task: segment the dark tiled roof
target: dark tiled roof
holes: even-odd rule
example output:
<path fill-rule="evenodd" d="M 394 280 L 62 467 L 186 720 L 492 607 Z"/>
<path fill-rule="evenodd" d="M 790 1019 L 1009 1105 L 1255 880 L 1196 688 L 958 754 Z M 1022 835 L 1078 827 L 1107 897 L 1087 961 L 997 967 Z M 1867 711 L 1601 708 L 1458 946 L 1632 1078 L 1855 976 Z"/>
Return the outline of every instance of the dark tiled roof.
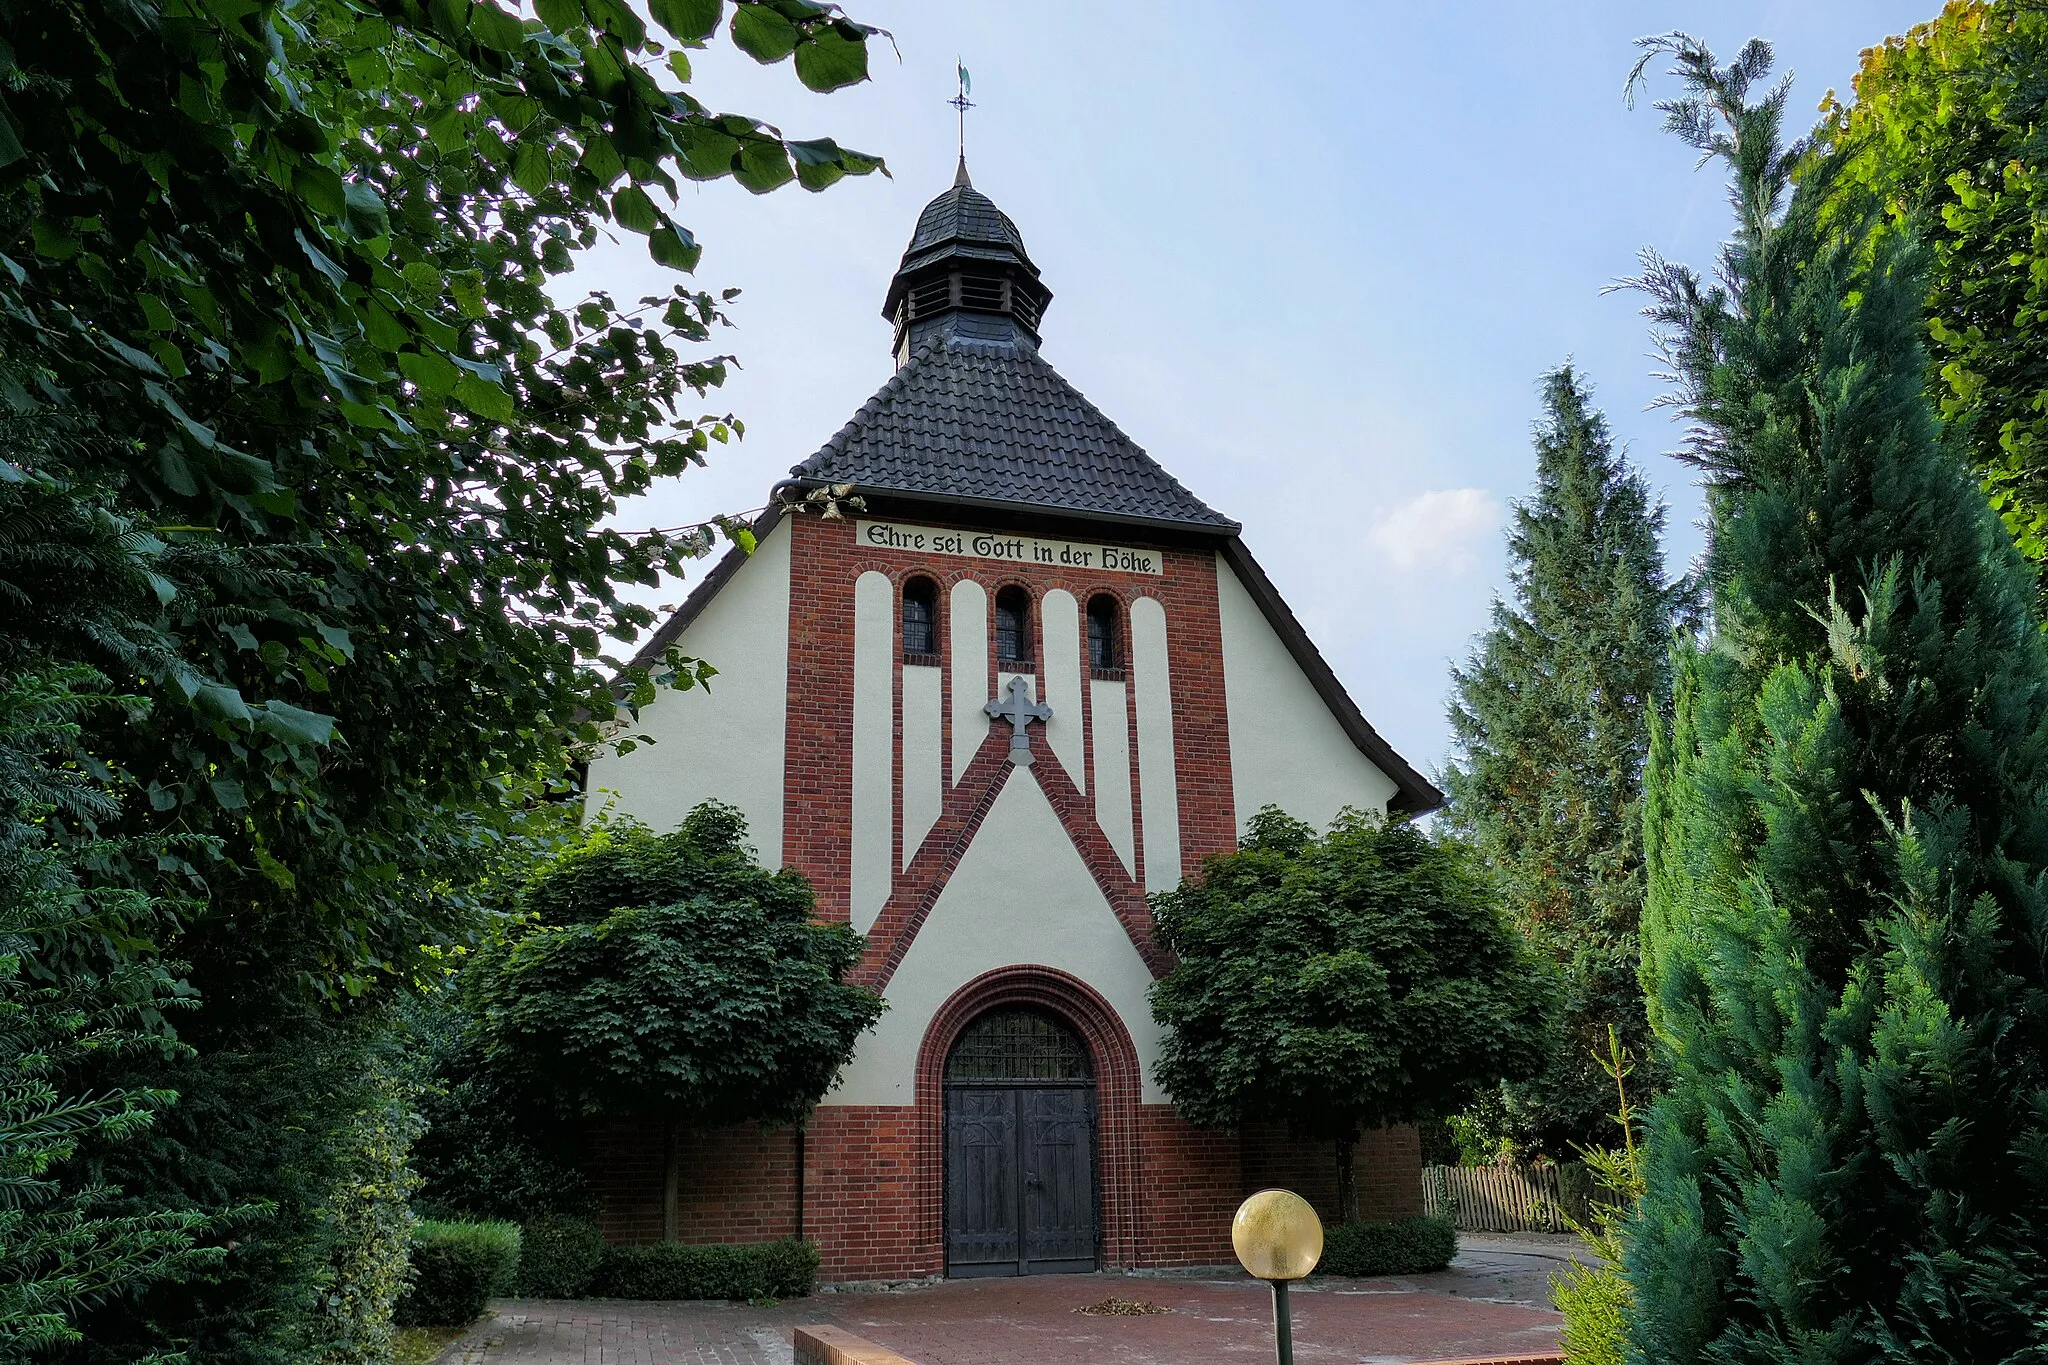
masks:
<path fill-rule="evenodd" d="M 990 199 L 969 185 L 957 184 L 931 201 L 924 209 L 898 270 L 909 271 L 943 255 L 950 246 L 953 254 L 996 260 L 1015 260 L 1028 267 L 1032 266 L 1020 233 L 1013 222 Z"/>
<path fill-rule="evenodd" d="M 988 341 L 947 333 L 927 341 L 819 452 L 791 470 L 795 477 L 862 489 L 980 504 L 1008 504 L 1093 518 L 1171 525 L 1229 533 L 1238 527 L 1182 486 L 1023 341 Z"/>

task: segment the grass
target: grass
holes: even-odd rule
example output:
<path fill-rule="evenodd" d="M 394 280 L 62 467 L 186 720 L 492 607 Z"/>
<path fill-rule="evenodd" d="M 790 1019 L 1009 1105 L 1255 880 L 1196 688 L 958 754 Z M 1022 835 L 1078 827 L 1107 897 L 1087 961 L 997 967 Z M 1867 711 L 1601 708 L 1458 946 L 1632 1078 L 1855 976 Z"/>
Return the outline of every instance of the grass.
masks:
<path fill-rule="evenodd" d="M 393 1365 L 428 1365 L 449 1345 L 464 1335 L 466 1328 L 439 1327 L 399 1328 L 394 1335 Z"/>

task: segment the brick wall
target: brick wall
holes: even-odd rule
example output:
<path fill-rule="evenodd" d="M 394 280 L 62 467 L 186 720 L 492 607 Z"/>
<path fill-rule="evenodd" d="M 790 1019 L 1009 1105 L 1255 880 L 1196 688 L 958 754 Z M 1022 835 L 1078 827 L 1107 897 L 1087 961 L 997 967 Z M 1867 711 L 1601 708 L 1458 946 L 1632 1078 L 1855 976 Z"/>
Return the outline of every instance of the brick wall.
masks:
<path fill-rule="evenodd" d="M 1324 1141 L 1303 1142 L 1289 1138 L 1283 1126 L 1247 1126 L 1243 1133 L 1244 1177 L 1249 1190 L 1278 1187 L 1294 1190 L 1308 1200 L 1326 1221 L 1334 1221 L 1337 1209 L 1335 1144 Z M 1365 1221 L 1382 1221 L 1419 1215 L 1422 1211 L 1420 1140 L 1412 1125 L 1365 1132 L 1353 1148 L 1353 1173 L 1360 1215 Z"/>
<path fill-rule="evenodd" d="M 1229 1264 L 1234 1259 L 1229 1238 L 1230 1221 L 1245 1192 L 1239 1140 L 1231 1133 L 1195 1127 L 1178 1117 L 1169 1105 L 1143 1105 L 1139 1111 L 1143 1196 L 1142 1229 L 1137 1264 L 1152 1267 Z"/>
<path fill-rule="evenodd" d="M 1187 1125 L 1166 1105 L 1139 1105 L 1126 1142 L 1103 1133 L 1100 1176 L 1104 1186 L 1104 1264 L 1115 1268 L 1231 1264 L 1229 1224 L 1238 1203 L 1255 1190 L 1277 1185 L 1302 1193 L 1328 1219 L 1334 1212 L 1334 1158 L 1328 1143 L 1293 1143 L 1280 1128 L 1257 1128 L 1234 1134 Z M 921 1106 L 832 1106 L 816 1110 L 806 1138 L 803 1227 L 821 1248 L 821 1276 L 828 1281 L 912 1278 L 944 1273 L 938 1202 L 942 1192 L 934 1137 Z M 796 1145 L 793 1131 L 738 1128 L 682 1140 L 681 1240 L 691 1243 L 767 1241 L 797 1233 Z M 659 1125 L 616 1123 L 593 1136 L 593 1182 L 604 1202 L 602 1226 L 613 1243 L 647 1243 L 660 1239 L 664 1140 Z M 1412 1216 L 1421 1211 L 1420 1146 L 1411 1127 L 1366 1134 L 1354 1153 L 1361 1211 L 1368 1220 Z"/>
<path fill-rule="evenodd" d="M 792 1129 L 765 1131 L 749 1125 L 700 1135 L 684 1133 L 678 1139 L 680 1240 L 691 1243 L 745 1243 L 775 1240 L 796 1235 L 795 1138 Z M 601 1223 L 609 1241 L 643 1245 L 661 1240 L 666 1152 L 664 1130 L 658 1123 L 615 1122 L 599 1129 L 592 1138 L 591 1175 L 603 1208 Z"/>
<path fill-rule="evenodd" d="M 832 1106 L 815 1110 L 807 1143 L 805 1217 L 806 1235 L 819 1243 L 822 1277 L 828 1281 L 907 1278 L 939 1274 L 943 1268 L 942 1251 L 920 1217 L 924 1182 L 918 1168 L 918 1115 L 913 1106 Z"/>

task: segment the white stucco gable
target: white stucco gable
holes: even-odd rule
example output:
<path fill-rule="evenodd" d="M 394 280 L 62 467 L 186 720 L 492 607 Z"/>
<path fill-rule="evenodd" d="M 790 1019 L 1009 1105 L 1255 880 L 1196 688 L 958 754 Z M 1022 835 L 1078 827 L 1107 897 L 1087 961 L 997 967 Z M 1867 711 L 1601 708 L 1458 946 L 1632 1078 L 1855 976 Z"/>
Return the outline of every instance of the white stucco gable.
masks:
<path fill-rule="evenodd" d="M 747 818 L 750 838 L 765 866 L 779 867 L 783 859 L 784 770 L 792 529 L 786 518 L 765 533 L 756 548 L 722 583 L 709 583 L 710 595 L 673 642 L 687 655 L 706 660 L 719 671 L 707 688 L 666 689 L 642 711 L 634 730 L 655 740 L 621 756 L 605 756 L 590 763 L 585 809 L 593 814 L 607 805 L 660 831 L 674 829 L 693 806 L 714 798 L 736 806 Z"/>
<path fill-rule="evenodd" d="M 908 1105 L 914 1102 L 916 1058 L 934 1015 L 960 987 L 990 970 L 1022 964 L 1051 967 L 1077 977 L 1103 996 L 1122 1018 L 1143 1069 L 1145 1103 L 1165 1102 L 1151 1077 L 1159 1046 L 1147 994 L 1154 979 L 1029 768 L 1018 768 L 1010 776 L 884 990 L 889 1009 L 859 1048 L 824 1105 Z"/>
<path fill-rule="evenodd" d="M 1254 597 L 1227 556 L 1217 556 L 1218 597 L 1235 812 L 1240 834 L 1251 816 L 1269 803 L 1321 829 L 1347 805 L 1366 811 L 1384 811 L 1399 791 L 1398 784 L 1364 752 Z"/>

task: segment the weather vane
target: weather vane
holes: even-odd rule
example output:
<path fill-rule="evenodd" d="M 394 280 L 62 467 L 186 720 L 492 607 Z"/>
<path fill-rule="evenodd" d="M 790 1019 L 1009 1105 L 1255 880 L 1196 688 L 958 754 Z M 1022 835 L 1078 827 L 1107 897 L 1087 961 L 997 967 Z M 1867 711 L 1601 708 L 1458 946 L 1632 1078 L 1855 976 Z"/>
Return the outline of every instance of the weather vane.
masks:
<path fill-rule="evenodd" d="M 958 86 L 956 96 L 947 102 L 958 110 L 959 117 L 959 149 L 962 166 L 964 166 L 964 121 L 966 111 L 976 105 L 968 98 L 971 91 L 971 78 L 969 72 L 960 61 L 956 59 Z"/>

